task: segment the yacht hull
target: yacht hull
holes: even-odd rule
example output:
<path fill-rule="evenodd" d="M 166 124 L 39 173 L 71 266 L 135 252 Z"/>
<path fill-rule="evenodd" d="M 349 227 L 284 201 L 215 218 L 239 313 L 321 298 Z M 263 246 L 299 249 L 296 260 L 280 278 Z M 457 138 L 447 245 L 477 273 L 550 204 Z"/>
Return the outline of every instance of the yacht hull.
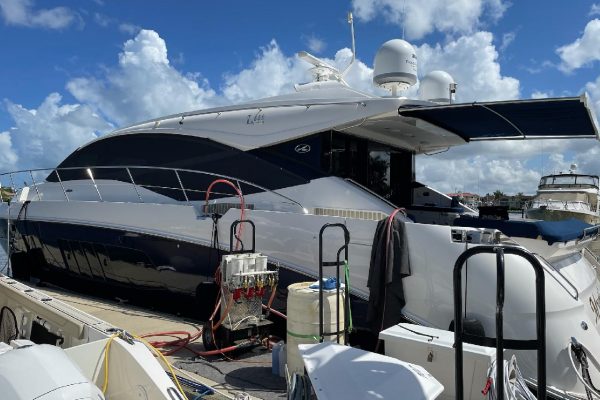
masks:
<path fill-rule="evenodd" d="M 566 210 L 559 210 L 547 209 L 534 208 L 526 210 L 526 214 L 527 218 L 531 219 L 535 219 L 549 221 L 560 221 L 569 219 L 574 218 L 581 220 L 587 223 L 592 225 L 596 225 L 600 223 L 600 216 L 598 215 L 574 211 Z"/>
<path fill-rule="evenodd" d="M 85 225 L 30 220 L 14 222 L 16 235 L 11 256 L 13 275 L 26 279 L 31 276 L 49 282 L 82 291 L 91 292 L 104 297 L 116 298 L 173 310 L 187 311 L 197 317 L 203 317 L 210 313 L 217 293 L 214 277 L 221 255 L 227 253 L 205 244 L 189 242 L 127 230 Z M 280 272 L 279 292 L 283 295 L 288 284 L 315 278 L 282 268 Z M 284 300 L 275 305 L 284 306 Z M 279 296 L 281 301 L 286 296 Z M 6 224 L 6 220 L 0 222 Z"/>

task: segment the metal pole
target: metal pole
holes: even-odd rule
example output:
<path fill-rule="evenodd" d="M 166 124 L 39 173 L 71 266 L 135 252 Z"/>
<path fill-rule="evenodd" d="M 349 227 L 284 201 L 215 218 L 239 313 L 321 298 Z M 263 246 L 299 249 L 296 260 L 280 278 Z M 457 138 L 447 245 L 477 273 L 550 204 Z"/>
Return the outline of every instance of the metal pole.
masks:
<path fill-rule="evenodd" d="M 178 181 L 181 189 L 184 195 L 184 197 L 187 203 L 189 203 L 189 201 L 185 188 L 184 188 L 178 172 L 175 168 L 174 171 L 176 175 Z"/>
<path fill-rule="evenodd" d="M 54 172 L 56 173 L 57 177 L 62 189 L 64 194 L 67 201 L 69 201 L 69 198 L 63 184 L 57 169 L 55 169 Z"/>
<path fill-rule="evenodd" d="M 340 344 L 339 343 L 340 337 L 339 331 L 340 333 L 340 300 L 339 302 L 340 296 L 340 276 L 339 269 L 340 256 L 342 248 L 341 247 L 337 254 L 336 263 L 337 263 L 336 270 L 336 343 Z"/>
<path fill-rule="evenodd" d="M 483 253 L 496 253 L 497 262 L 502 261 L 497 267 L 497 274 L 504 269 L 503 254 L 508 254 L 516 255 L 526 259 L 534 269 L 536 276 L 536 329 L 537 337 L 535 341 L 525 340 L 508 340 L 506 348 L 517 349 L 537 349 L 537 399 L 546 399 L 546 353 L 545 278 L 543 266 L 533 253 L 523 249 L 515 247 L 497 246 L 483 245 L 470 248 L 461 254 L 454 265 L 453 276 L 454 300 L 455 344 L 455 398 L 463 400 L 463 373 L 462 369 L 463 363 L 463 335 L 462 300 L 461 273 L 462 267 L 466 260 L 472 256 Z M 496 340 L 496 347 L 504 346 L 503 333 L 498 323 L 503 321 L 501 316 L 499 320 L 497 315 L 496 339 L 483 338 L 487 340 Z M 497 313 L 501 313 L 504 297 L 503 293 L 499 293 L 497 288 Z M 498 283 L 504 285 L 504 277 L 502 273 L 502 276 L 497 275 Z M 503 386 L 503 379 L 497 378 L 498 384 Z M 499 375 L 503 365 L 497 365 Z M 498 251 L 500 247 L 503 253 L 500 255 Z M 531 342 L 524 346 L 525 342 Z M 484 344 L 480 342 L 474 344 Z"/>
<path fill-rule="evenodd" d="M 504 377 L 503 338 L 503 317 L 504 295 L 505 284 L 504 283 L 505 278 L 504 267 L 504 250 L 500 247 L 495 247 L 497 272 L 496 297 L 496 377 L 497 399 L 504 399 L 503 395 L 504 391 Z"/>
<path fill-rule="evenodd" d="M 11 182 L 14 195 L 15 193 L 16 195 L 16 187 L 14 183 L 13 174 L 11 173 L 9 173 L 9 175 Z"/>
<path fill-rule="evenodd" d="M 6 272 L 7 276 L 12 276 L 11 259 L 11 249 L 12 251 L 10 244 L 10 227 L 11 229 L 10 220 L 10 213 L 11 209 L 10 204 L 9 204 L 7 212 L 8 212 L 7 225 L 7 270 Z"/>
<path fill-rule="evenodd" d="M 34 179 L 33 174 L 31 170 L 29 170 L 32 181 L 33 184 L 38 197 L 38 200 L 41 200 L 41 197 L 39 191 L 37 187 L 37 185 Z"/>
<path fill-rule="evenodd" d="M 319 342 L 323 342 L 324 338 L 323 337 L 324 326 L 323 315 L 324 308 L 323 301 L 323 243 L 323 232 L 328 225 L 326 224 L 321 228 L 319 236 Z"/>
<path fill-rule="evenodd" d="M 97 185 L 93 176 L 92 172 L 90 168 L 87 168 L 86 170 L 96 190 L 100 200 L 102 202 L 103 200 Z"/>
<path fill-rule="evenodd" d="M 140 201 L 140 202 L 144 203 L 143 202 L 142 198 L 138 190 L 136 183 L 135 183 L 129 168 L 127 166 L 126 170 L 132 183 L 134 186 L 135 191 Z"/>
<path fill-rule="evenodd" d="M 455 396 L 456 400 L 464 400 L 463 389 L 463 348 L 462 333 L 463 329 L 462 306 L 461 268 L 467 258 L 463 252 L 456 262 L 453 274 L 454 311 L 455 363 Z"/>

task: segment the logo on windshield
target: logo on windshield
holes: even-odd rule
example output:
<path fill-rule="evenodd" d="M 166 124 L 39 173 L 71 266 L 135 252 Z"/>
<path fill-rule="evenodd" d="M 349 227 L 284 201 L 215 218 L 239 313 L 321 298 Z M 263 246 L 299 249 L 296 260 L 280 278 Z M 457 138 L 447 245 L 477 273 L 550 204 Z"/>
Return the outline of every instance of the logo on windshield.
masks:
<path fill-rule="evenodd" d="M 300 144 L 295 147 L 294 151 L 300 154 L 304 154 L 307 153 L 311 151 L 311 146 L 307 144 Z"/>

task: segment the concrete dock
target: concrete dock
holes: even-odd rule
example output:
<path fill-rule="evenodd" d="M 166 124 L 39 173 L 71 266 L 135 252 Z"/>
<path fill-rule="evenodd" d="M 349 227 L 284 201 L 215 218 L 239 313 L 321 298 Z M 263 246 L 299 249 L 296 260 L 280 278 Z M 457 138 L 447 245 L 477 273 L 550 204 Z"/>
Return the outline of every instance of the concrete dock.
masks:
<path fill-rule="evenodd" d="M 233 357 L 221 356 L 206 358 L 198 357 L 184 348 L 167 358 L 177 368 L 181 370 L 178 375 L 200 382 L 215 389 L 215 395 L 197 397 L 204 399 L 233 399 L 242 392 L 247 393 L 254 399 L 262 399 L 266 400 L 286 398 L 286 384 L 284 379 L 271 374 L 271 351 L 261 346 L 256 348 L 245 354 Z M 115 300 L 97 298 L 54 287 L 45 286 L 36 288 L 59 300 L 131 333 L 140 336 L 150 333 L 173 331 L 185 331 L 195 334 L 202 326 L 201 321 L 196 321 L 135 306 Z M 200 339 L 189 346 L 198 351 L 205 350 Z M 156 337 L 148 340 L 171 340 L 173 337 Z"/>

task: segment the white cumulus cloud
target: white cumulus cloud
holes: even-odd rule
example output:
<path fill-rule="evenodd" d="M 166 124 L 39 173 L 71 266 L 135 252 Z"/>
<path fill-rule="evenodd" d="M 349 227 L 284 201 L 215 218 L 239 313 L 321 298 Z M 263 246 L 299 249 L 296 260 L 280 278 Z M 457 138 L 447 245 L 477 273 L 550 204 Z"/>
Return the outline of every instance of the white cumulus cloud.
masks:
<path fill-rule="evenodd" d="M 600 19 L 595 19 L 588 22 L 585 28 L 582 36 L 571 43 L 558 48 L 557 52 L 561 59 L 561 63 L 558 68 L 564 72 L 569 73 L 574 70 L 590 64 L 595 61 L 600 60 Z"/>
<path fill-rule="evenodd" d="M 208 87 L 208 81 L 197 81 L 194 76 L 187 76 L 170 65 L 165 42 L 156 32 L 149 30 L 141 30 L 135 38 L 125 42 L 117 66 L 108 70 L 106 76 L 100 78 L 84 77 L 73 79 L 67 83 L 67 89 L 79 102 L 87 104 L 109 120 L 120 126 L 158 116 L 202 108 L 214 104 L 215 92 Z"/>
<path fill-rule="evenodd" d="M 534 194 L 541 176 L 567 170 L 572 163 L 577 164 L 579 172 L 595 174 L 600 168 L 600 148 L 597 141 L 592 139 L 578 139 L 576 140 L 534 140 L 524 141 L 518 140 L 506 141 L 479 142 L 451 148 L 447 152 L 431 156 L 421 155 L 416 158 L 416 174 L 418 180 L 446 193 L 453 192 L 457 190 L 481 194 L 489 193 L 500 190 L 508 194 L 522 192 L 526 194 Z"/>
<path fill-rule="evenodd" d="M 49 9 L 34 9 L 34 3 L 30 0 L 0 0 L 0 11 L 6 24 L 11 25 L 17 25 L 29 27 L 38 27 L 52 29 L 61 29 L 75 23 L 84 24 L 78 13 L 66 7 L 57 7 Z"/>
<path fill-rule="evenodd" d="M 307 64 L 294 56 L 289 57 L 283 54 L 276 41 L 272 40 L 268 46 L 262 48 L 258 57 L 253 61 L 249 67 L 235 74 L 229 73 L 224 76 L 224 84 L 222 88 L 222 93 L 227 102 L 235 103 L 292 92 L 294 84 L 306 80 L 306 74 Z"/>
<path fill-rule="evenodd" d="M 588 82 L 585 87 L 586 92 L 589 94 L 591 102 L 591 107 L 594 109 L 597 128 L 598 126 L 600 130 L 600 125 L 598 125 L 598 118 L 600 118 L 600 74 L 594 82 Z"/>
<path fill-rule="evenodd" d="M 6 100 L 6 108 L 16 124 L 11 130 L 0 135 L 0 149 L 7 148 L 9 152 L 0 161 L 13 164 L 18 160 L 20 165 L 24 167 L 52 167 L 76 148 L 112 128 L 109 124 L 93 112 L 89 106 L 78 104 L 61 104 L 63 98 L 57 93 L 52 93 L 36 108 L 32 110 Z M 8 132 L 10 137 L 5 137 Z"/>
<path fill-rule="evenodd" d="M 8 171 L 15 170 L 18 160 L 18 156 L 12 144 L 12 138 L 10 132 L 6 131 L 4 132 L 0 132 L 0 171 Z"/>
<path fill-rule="evenodd" d="M 519 81 L 515 78 L 502 75 L 500 65 L 498 61 L 498 53 L 493 43 L 493 35 L 489 32 L 480 31 L 470 36 L 464 36 L 448 42 L 443 45 L 439 44 L 434 45 L 424 44 L 416 48 L 418 59 L 418 66 L 421 76 L 433 70 L 444 70 L 451 74 L 458 86 L 456 97 L 458 102 L 475 101 L 484 101 L 514 99 L 519 97 Z"/>
<path fill-rule="evenodd" d="M 419 39 L 430 33 L 437 31 L 448 34 L 470 34 L 480 27 L 484 18 L 488 18 L 494 22 L 501 18 L 508 6 L 507 2 L 500 0 L 406 0 L 402 1 L 392 0 L 353 0 L 352 4 L 355 15 L 366 22 L 378 17 L 383 17 L 387 22 L 395 24 L 404 29 L 407 39 Z"/>
<path fill-rule="evenodd" d="M 600 15 L 600 3 L 594 3 L 596 4 L 592 4 L 590 11 L 588 15 L 591 16 Z"/>

